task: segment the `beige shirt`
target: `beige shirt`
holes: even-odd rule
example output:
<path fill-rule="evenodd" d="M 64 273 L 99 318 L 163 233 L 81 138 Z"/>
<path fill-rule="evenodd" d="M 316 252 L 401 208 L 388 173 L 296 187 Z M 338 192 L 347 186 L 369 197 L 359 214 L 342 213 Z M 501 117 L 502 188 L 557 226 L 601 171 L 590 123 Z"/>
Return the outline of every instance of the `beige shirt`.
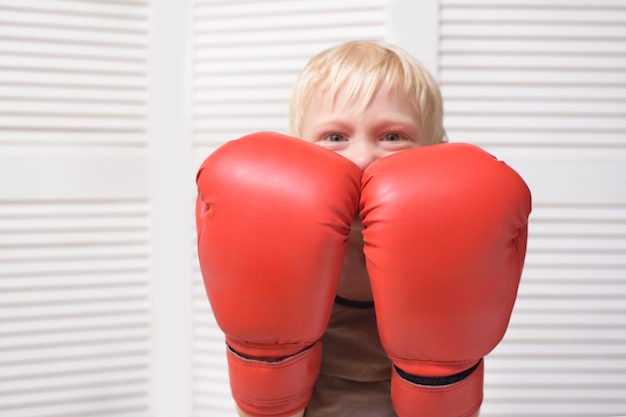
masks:
<path fill-rule="evenodd" d="M 304 417 L 398 417 L 391 406 L 390 389 L 391 363 L 387 357 L 380 342 L 376 324 L 375 312 L 373 308 L 356 308 L 335 302 L 329 325 L 322 339 L 323 353 L 321 371 L 310 403 Z"/>

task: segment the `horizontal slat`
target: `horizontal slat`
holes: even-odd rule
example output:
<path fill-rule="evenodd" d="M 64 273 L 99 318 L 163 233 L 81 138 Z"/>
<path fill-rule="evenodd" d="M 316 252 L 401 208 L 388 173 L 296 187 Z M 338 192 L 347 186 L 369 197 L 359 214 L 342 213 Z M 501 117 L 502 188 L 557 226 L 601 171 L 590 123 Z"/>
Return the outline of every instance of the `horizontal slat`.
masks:
<path fill-rule="evenodd" d="M 0 118 L 0 123 L 4 131 L 19 130 L 61 130 L 91 132 L 113 132 L 118 131 L 137 132 L 138 135 L 146 132 L 145 120 L 143 115 L 138 116 L 126 115 L 117 116 L 113 115 L 75 115 L 49 112 L 44 114 L 12 112 L 12 114 L 4 113 Z"/>
<path fill-rule="evenodd" d="M 203 18 L 198 18 L 196 26 L 199 44 L 202 45 L 202 35 L 209 34 L 236 34 L 274 32 L 281 30 L 288 31 L 294 31 L 294 29 L 333 28 L 341 26 L 335 36 L 339 35 L 347 29 L 357 30 L 361 27 L 370 27 L 379 25 L 381 12 L 379 8 L 347 10 L 335 12 L 316 12 L 308 13 L 306 20 L 297 21 L 293 15 L 279 14 L 270 14 L 266 16 L 259 16 L 240 14 L 229 16 L 209 15 Z M 343 26 L 347 19 L 352 20 L 349 27 Z M 291 40 L 285 39 L 284 43 L 289 44 Z M 234 38 L 227 42 L 238 42 Z M 309 42 L 316 39 L 313 37 L 308 39 Z M 296 38 L 303 35 L 295 35 Z M 219 42 L 215 38 L 213 42 Z"/>
<path fill-rule="evenodd" d="M 196 4 L 196 10 L 195 17 L 200 18 L 208 16 L 214 17 L 241 16 L 255 16 L 261 19 L 265 16 L 286 15 L 292 15 L 296 18 L 300 19 L 304 16 L 308 16 L 312 13 L 319 13 L 356 12 L 364 10 L 373 10 L 384 11 L 384 1 L 378 0 L 369 0 L 336 2 L 332 0 L 318 0 L 314 2 L 298 2 L 279 0 L 269 0 L 261 2 L 257 1 L 227 1 L 217 2 L 213 0 L 199 0 L 195 2 Z"/>
<path fill-rule="evenodd" d="M 516 304 L 516 308 L 521 314 L 525 312 L 557 313 L 586 312 L 603 314 L 611 312 L 622 318 L 626 313 L 622 296 L 611 299 L 600 297 L 596 298 L 583 296 L 567 298 L 541 294 L 532 296 L 526 294 L 525 285 L 522 278 L 522 283 L 520 287 Z"/>
<path fill-rule="evenodd" d="M 608 5 L 604 7 L 593 7 L 591 2 L 581 3 L 579 7 L 561 3 L 560 5 L 550 2 L 545 2 L 541 5 L 529 3 L 524 3 L 519 1 L 500 8 L 500 4 L 492 3 L 488 4 L 476 2 L 470 7 L 460 4 L 450 4 L 442 3 L 441 12 L 441 22 L 461 22 L 476 21 L 488 23 L 517 22 L 531 22 L 535 24 L 552 24 L 556 22 L 570 23 L 617 24 L 626 23 L 626 9 L 623 4 Z"/>
<path fill-rule="evenodd" d="M 114 47 L 125 49 L 145 49 L 147 42 L 147 32 L 143 30 L 132 32 L 121 30 L 106 30 L 96 31 L 88 26 L 89 22 L 84 19 L 79 20 L 81 24 L 86 26 L 78 27 L 73 27 L 72 23 L 66 24 L 64 18 L 63 23 L 47 21 L 43 26 L 34 27 L 35 19 L 29 20 L 26 24 L 22 24 L 17 21 L 21 15 L 4 12 L 1 20 L 8 20 L 9 24 L 0 26 L 0 38 L 5 42 L 10 42 L 46 44 L 77 45 L 90 46 L 96 48 L 101 47 L 105 48 Z"/>
<path fill-rule="evenodd" d="M 215 90 L 228 90 L 235 89 L 239 90 L 243 89 L 245 90 L 252 87 L 259 86 L 260 82 L 259 77 L 251 73 L 246 74 L 236 74 L 236 76 L 215 76 L 198 79 L 196 85 L 199 89 L 208 88 Z M 285 73 L 279 72 L 264 75 L 262 84 L 265 88 L 269 87 L 276 88 L 289 88 L 295 78 L 290 76 L 285 76 Z"/>
<path fill-rule="evenodd" d="M 145 131 L 139 131 L 135 129 L 110 129 L 104 130 L 82 129 L 70 130 L 63 128 L 54 131 L 43 129 L 37 129 L 21 126 L 22 130 L 12 130 L 0 131 L 0 145 L 11 145 L 10 150 L 19 149 L 52 149 L 64 149 L 80 147 L 84 149 L 92 149 L 105 150 L 114 148 L 121 149 L 134 147 L 138 149 L 145 149 L 147 145 Z"/>
<path fill-rule="evenodd" d="M 11 365 L 2 366 L 3 377 L 10 380 L 14 378 L 23 379 L 31 375 L 37 376 L 42 375 L 64 373 L 72 373 L 78 370 L 83 372 L 91 368 L 104 367 L 115 367 L 124 368 L 141 365 L 147 367 L 149 366 L 149 359 L 148 352 L 144 351 L 138 352 L 131 352 L 127 354 L 115 354 L 96 356 L 76 356 L 72 358 L 50 358 L 46 361 L 35 361 L 28 363 L 15 363 Z"/>
<path fill-rule="evenodd" d="M 611 314 L 608 312 L 600 312 L 591 314 L 583 311 L 576 313 L 555 312 L 551 314 L 546 314 L 540 311 L 538 312 L 524 311 L 524 314 L 517 314 L 513 316 L 510 326 L 530 327 L 534 326 L 541 327 L 557 327 L 561 326 L 565 327 L 575 325 L 582 327 L 598 325 L 618 329 L 624 327 L 623 317 L 616 314 Z M 529 291 L 523 290 L 527 293 Z"/>
<path fill-rule="evenodd" d="M 443 7 L 450 7 L 461 8 L 472 7 L 476 8 L 499 7 L 524 8 L 541 9 L 545 8 L 554 9 L 562 8 L 567 10 L 574 9 L 622 9 L 626 9 L 622 0 L 598 0 L 594 1 L 586 0 L 497 0 L 441 0 L 440 2 Z"/>
<path fill-rule="evenodd" d="M 81 70 L 55 70 L 47 68 L 40 69 L 7 65 L 2 65 L 0 68 L 0 83 L 17 85 L 24 84 L 34 85 L 40 82 L 43 73 L 46 77 L 46 82 L 50 85 L 71 85 L 80 86 L 97 85 L 101 88 L 106 87 L 125 89 L 143 89 L 147 88 L 145 74 L 137 71 L 133 72 L 117 74 L 103 70 L 79 71 Z"/>
<path fill-rule="evenodd" d="M 553 227 L 541 227 L 535 222 L 533 226 L 533 246 L 529 249 L 533 251 L 551 252 L 560 250 L 565 253 L 578 251 L 586 249 L 592 253 L 599 251 L 605 251 L 608 255 L 621 253 L 625 247 L 626 234 L 624 225 L 617 222 L 612 224 L 609 222 L 597 224 L 589 224 L 578 226 L 572 223 L 573 227 L 568 229 L 568 223 L 563 222 L 559 225 L 548 225 Z"/>
<path fill-rule="evenodd" d="M 5 82 L 1 83 L 0 99 L 7 105 L 14 103 L 31 103 L 35 105 L 42 103 L 47 104 L 48 108 L 55 103 L 68 103 L 118 105 L 130 105 L 145 108 L 147 95 L 147 90 L 143 86 L 130 85 L 113 87 L 104 85 L 72 83 L 54 84 L 40 80 L 33 83 L 13 83 Z"/>
<path fill-rule="evenodd" d="M 547 146 L 558 147 L 562 149 L 574 148 L 599 149 L 607 149 L 624 148 L 623 133 L 618 131 L 595 132 L 591 134 L 587 131 L 562 131 L 556 130 L 552 131 L 542 130 L 521 129 L 517 131 L 512 131 L 508 129 L 482 129 L 461 127 L 454 129 L 448 129 L 449 136 L 458 140 L 482 145 L 486 147 L 497 148 L 502 152 L 507 151 L 503 147 L 509 146 L 516 150 L 530 146 L 543 147 Z"/>
<path fill-rule="evenodd" d="M 21 321 L 28 322 L 36 322 L 48 320 L 57 320 L 62 321 L 75 316 L 96 318 L 108 316 L 113 318 L 126 315 L 140 315 L 150 311 L 150 303 L 148 298 L 143 295 L 139 294 L 127 297 L 110 299 L 105 298 L 95 299 L 94 297 L 88 298 L 72 303 L 55 302 L 47 301 L 34 304 L 26 304 L 18 305 L 12 304 L 10 308 L 3 308 L 3 315 L 4 319 L 0 322 L 5 323 L 12 322 L 16 323 Z"/>
<path fill-rule="evenodd" d="M 526 264 L 524 269 L 523 282 L 531 281 L 534 282 L 544 282 L 548 283 L 561 282 L 565 285 L 569 283 L 596 281 L 602 283 L 621 282 L 623 275 L 623 271 L 618 268 L 588 268 L 570 265 L 571 266 L 560 266 L 556 268 L 550 265 L 540 265 Z M 529 244 L 534 245 L 534 234 Z"/>
<path fill-rule="evenodd" d="M 549 117 L 559 116 L 563 117 L 567 116 L 582 117 L 609 117 L 622 118 L 626 117 L 626 100 L 621 108 L 611 101 L 598 102 L 591 106 L 589 102 L 585 103 L 581 101 L 553 101 L 549 100 L 535 101 L 514 101 L 486 100 L 482 101 L 478 100 L 461 100 L 457 99 L 446 105 L 446 113 L 449 117 L 453 116 L 457 117 L 467 113 L 472 114 L 507 115 L 518 116 Z"/>
<path fill-rule="evenodd" d="M 597 299 L 603 298 L 610 302 L 613 300 L 618 300 L 615 304 L 626 297 L 626 285 L 618 282 L 606 282 L 589 280 L 589 282 L 551 282 L 547 276 L 547 282 L 543 283 L 535 281 L 527 283 L 524 287 L 520 297 L 531 297 L 535 296 L 545 298 L 553 297 L 557 299 L 569 300 L 579 298 Z M 615 258 L 614 263 L 618 265 L 613 269 L 626 271 L 626 265 Z M 535 259 L 530 259 L 529 263 L 536 261 Z M 572 266 L 577 265 L 572 262 Z M 610 267 L 610 263 L 605 267 Z"/>
<path fill-rule="evenodd" d="M 216 117 L 197 119 L 194 124 L 194 128 L 199 133 L 210 132 L 229 131 L 227 130 L 234 127 L 243 128 L 237 121 L 244 119 L 240 114 L 232 117 Z M 254 128 L 254 131 L 266 131 L 275 130 L 278 126 L 286 128 L 286 125 L 284 121 L 287 115 L 286 111 L 282 114 L 270 115 L 268 114 L 252 115 L 252 117 L 245 118 L 245 125 L 251 128 Z"/>
<path fill-rule="evenodd" d="M 495 36 L 507 38 L 536 39 L 548 40 L 552 39 L 565 40 L 572 39 L 578 40 L 582 39 L 591 40 L 618 40 L 626 38 L 626 27 L 621 24 L 610 25 L 605 22 L 583 25 L 570 23 L 566 18 L 561 22 L 554 22 L 550 25 L 545 25 L 535 19 L 525 22 L 504 24 L 500 20 L 489 25 L 479 24 L 469 18 L 467 22 L 458 22 L 443 24 L 440 29 L 442 39 L 461 38 L 485 38 L 491 36 Z"/>
<path fill-rule="evenodd" d="M 150 352 L 150 346 L 148 340 L 129 340 L 125 343 L 106 344 L 60 345 L 55 347 L 51 346 L 45 349 L 4 350 L 0 367 L 15 367 L 20 366 L 33 368 L 31 373 L 38 373 L 37 363 L 55 363 L 91 360 L 95 361 L 102 358 L 130 357 L 134 356 L 138 358 L 137 362 L 144 363 Z M 77 327 L 79 320 L 87 324 L 101 325 L 99 320 L 103 321 L 111 318 L 106 316 L 96 317 L 68 318 L 62 322 L 72 323 Z M 126 320 L 130 323 L 137 322 L 147 322 L 149 317 L 145 311 L 140 314 L 133 315 L 129 314 L 119 316 L 119 320 Z M 32 323 L 45 323 L 43 319 L 38 322 L 32 321 L 21 321 L 25 327 Z M 7 325 L 8 321 L 3 321 L 3 325 Z M 7 386 L 5 390 L 11 389 Z"/>
<path fill-rule="evenodd" d="M 33 307 L 37 305 L 60 305 L 83 304 L 90 303 L 94 304 L 103 303 L 107 304 L 116 301 L 133 300 L 137 301 L 139 305 L 143 304 L 149 296 L 149 291 L 145 283 L 148 274 L 144 274 L 144 283 L 135 282 L 130 285 L 115 288 L 105 287 L 99 287 L 95 285 L 91 288 L 87 285 L 82 288 L 64 288 L 56 290 L 37 289 L 27 292 L 12 292 L 3 293 L 0 297 L 0 306 L 4 309 L 18 309 L 24 307 Z M 128 273 L 128 267 L 117 270 L 110 267 L 109 272 Z M 80 271 L 84 276 L 89 277 L 88 272 Z M 70 275 L 73 271 L 72 268 L 68 267 Z M 65 274 L 65 271 L 60 271 Z"/>
<path fill-rule="evenodd" d="M 109 65 L 118 62 L 118 63 L 138 65 L 147 61 L 148 51 L 145 47 L 139 48 L 120 45 L 101 43 L 97 45 L 90 44 L 76 40 L 77 36 L 73 36 L 74 41 L 52 42 L 46 38 L 30 36 L 10 37 L 0 37 L 0 49 L 10 63 L 14 57 L 31 58 L 39 58 L 40 62 L 48 60 L 66 60 L 73 64 L 99 62 Z"/>
<path fill-rule="evenodd" d="M 611 117 L 606 115 L 581 117 L 573 114 L 569 117 L 557 115 L 535 113 L 528 115 L 511 113 L 497 114 L 483 114 L 469 110 L 464 113 L 452 114 L 446 118 L 446 124 L 449 130 L 476 129 L 476 130 L 485 129 L 529 131 L 583 131 L 591 135 L 606 132 L 626 132 L 626 118 L 620 117 Z"/>
<path fill-rule="evenodd" d="M 146 109 L 144 105 L 131 105 L 122 102 L 116 105 L 112 103 L 83 102 L 79 103 L 67 101 L 67 102 L 56 102 L 54 109 L 50 109 L 50 104 L 45 102 L 39 102 L 35 103 L 28 100 L 20 100 L 12 101 L 0 99 L 0 114 L 6 117 L 18 120 L 25 118 L 71 119 L 91 119 L 92 121 L 105 120 L 138 120 L 144 118 Z"/>
<path fill-rule="evenodd" d="M 47 247 L 43 247 L 24 245 L 20 248 L 15 248 L 3 249 L 3 253 L 0 257 L 0 264 L 7 265 L 25 263 L 52 262 L 61 262 L 69 260 L 104 260 L 129 259 L 138 259 L 147 258 L 149 254 L 147 249 L 148 237 L 147 232 L 145 241 L 136 243 L 119 242 L 115 242 L 108 245 L 100 245 L 95 243 L 91 246 L 72 246 L 61 248 L 57 246 Z M 85 233 L 90 233 L 86 229 Z"/>
<path fill-rule="evenodd" d="M 228 90 L 221 90 L 216 88 L 210 89 L 197 88 L 194 95 L 197 112 L 202 107 L 207 105 L 216 106 L 222 104 L 228 108 L 236 107 L 239 103 L 247 109 L 256 108 L 264 108 L 264 106 L 259 106 L 259 103 L 266 103 L 271 106 L 283 106 L 287 108 L 290 95 L 293 87 L 286 82 L 282 85 L 277 87 L 265 85 L 259 85 L 252 89 L 240 89 L 232 88 Z M 296 76 L 294 73 L 290 78 L 295 81 Z M 243 110 L 238 113 L 244 115 Z"/>
<path fill-rule="evenodd" d="M 588 85 L 568 86 L 564 88 L 557 85 L 526 85 L 519 83 L 513 83 L 505 87 L 487 82 L 479 83 L 460 83 L 442 85 L 442 93 L 444 97 L 444 103 L 459 99 L 465 100 L 470 99 L 480 102 L 489 100 L 504 101 L 511 103 L 531 101 L 539 104 L 544 100 L 585 101 L 592 103 L 601 102 L 612 102 L 620 109 L 626 102 L 626 86 Z"/>
<path fill-rule="evenodd" d="M 502 365 L 498 366 L 505 369 L 513 367 L 521 367 L 523 363 L 522 359 L 530 357 L 568 357 L 591 358 L 606 356 L 608 358 L 623 357 L 623 343 L 604 343 L 600 341 L 596 343 L 573 343 L 572 341 L 563 339 L 558 341 L 552 341 L 548 342 L 536 339 L 520 340 L 509 340 L 508 336 L 505 336 L 504 340 L 497 348 L 493 355 L 497 353 L 501 355 L 506 354 L 507 358 L 506 366 Z M 567 384 L 568 380 L 563 380 L 558 377 L 555 380 L 556 383 Z M 524 382 L 511 379 L 512 384 Z M 493 373 L 499 373 L 496 369 Z"/>
<path fill-rule="evenodd" d="M 130 229 L 122 230 L 109 230 L 92 228 L 79 231 L 47 230 L 48 233 L 17 233 L 13 235 L 0 234 L 0 248 L 12 248 L 16 254 L 14 258 L 5 257 L 6 260 L 18 261 L 25 258 L 28 253 L 40 255 L 32 257 L 47 258 L 46 254 L 67 254 L 71 251 L 78 257 L 94 256 L 95 258 L 120 253 L 120 249 L 110 249 L 116 246 L 125 247 L 135 254 L 142 253 L 133 249 L 140 245 L 147 244 L 149 237 L 148 230 L 143 229 L 135 230 Z"/>
<path fill-rule="evenodd" d="M 100 59 L 96 58 L 88 59 L 77 59 L 71 56 L 67 56 L 30 54 L 5 53 L 6 59 L 3 67 L 8 68 L 19 68 L 25 71 L 37 71 L 54 72 L 77 73 L 101 73 L 116 74 L 121 76 L 130 75 L 136 75 L 143 76 L 146 72 L 146 61 L 139 58 L 135 60 L 115 59 Z"/>
<path fill-rule="evenodd" d="M 456 71 L 452 69 L 442 71 L 440 77 L 442 83 L 457 83 L 461 82 L 465 83 L 484 82 L 516 85 L 531 84 L 536 86 L 547 84 L 554 86 L 575 84 L 596 85 L 613 85 L 622 87 L 626 86 L 626 74 L 622 71 L 609 69 L 601 71 L 586 70 L 574 71 L 559 71 L 523 70 L 516 68 L 512 68 L 505 70 L 495 70 L 488 68 L 482 68 L 474 71 Z M 624 45 L 626 48 L 626 41 Z"/>
<path fill-rule="evenodd" d="M 214 104 L 197 105 L 194 116 L 197 120 L 210 121 L 212 118 L 218 120 L 232 118 L 241 118 L 243 113 L 250 115 L 250 118 L 269 118 L 267 119 L 278 118 L 282 123 L 288 111 L 287 105 L 284 102 L 280 103 L 269 102 L 263 109 L 257 105 L 253 104 L 246 105 L 245 103 L 240 105 L 226 103 L 220 106 L 218 103 Z"/>
<path fill-rule="evenodd" d="M 41 374 L 30 377 L 0 381 L 0 393 L 7 396 L 12 395 L 20 395 L 29 394 L 34 395 L 52 393 L 63 390 L 72 390 L 83 387 L 96 387 L 100 386 L 104 387 L 127 384 L 148 384 L 149 374 L 149 369 L 143 365 L 138 366 L 92 367 L 96 372 L 76 372 L 72 373 L 66 372 L 58 374 Z"/>
<path fill-rule="evenodd" d="M 525 358 L 518 361 L 518 367 L 501 369 L 506 365 L 506 361 L 495 354 L 486 358 L 486 362 L 490 377 L 494 384 L 501 384 L 502 388 L 508 387 L 512 389 L 517 385 L 507 380 L 504 370 L 516 374 L 519 378 L 519 384 L 532 391 L 520 390 L 515 395 L 506 389 L 495 398 L 510 395 L 517 397 L 544 399 L 551 397 L 543 395 L 537 392 L 539 387 L 546 388 L 550 387 L 553 395 L 559 392 L 563 395 L 569 389 L 585 389 L 585 380 L 592 382 L 594 373 L 599 378 L 606 377 L 606 383 L 596 387 L 588 387 L 587 392 L 597 394 L 604 391 L 607 401 L 618 397 L 614 395 L 626 385 L 623 374 L 626 369 L 626 361 L 622 358 L 609 357 L 603 361 L 592 358 L 566 358 L 562 359 L 556 358 Z M 573 378 L 564 384 L 558 382 L 557 377 L 562 378 L 570 374 Z M 535 380 L 536 389 L 532 389 L 532 373 L 540 375 L 541 380 Z"/>
<path fill-rule="evenodd" d="M 11 350 L 34 349 L 45 349 L 50 347 L 63 346 L 70 344 L 74 344 L 78 345 L 85 344 L 104 343 L 126 343 L 130 341 L 136 341 L 149 338 L 149 334 L 145 323 L 138 324 L 116 325 L 114 324 L 96 327 L 97 326 L 82 328 L 68 329 L 65 331 L 53 332 L 38 334 L 30 334 L 12 335 L 10 339 L 0 341 L 0 351 Z M 63 373 L 63 368 L 58 371 Z"/>
<path fill-rule="evenodd" d="M 626 44 L 626 40 L 616 40 L 606 41 L 579 39 L 566 42 L 560 40 L 520 39 L 513 38 L 505 39 L 493 37 L 482 39 L 478 43 L 476 39 L 465 38 L 441 39 L 440 50 L 447 53 L 466 53 L 470 52 L 482 54 L 487 53 L 508 54 L 542 54 L 563 55 L 594 56 L 601 55 L 618 56 L 622 55 Z"/>
<path fill-rule="evenodd" d="M 148 408 L 145 404 L 146 399 L 145 396 L 139 397 L 134 394 L 125 395 L 121 394 L 119 395 L 99 396 L 78 398 L 66 401 L 52 401 L 44 403 L 33 403 L 32 406 L 25 409 L 20 408 L 7 410 L 12 417 L 31 417 L 35 416 L 56 417 L 82 417 L 93 416 L 94 409 L 100 415 L 119 417 L 145 417 L 149 412 Z"/>
<path fill-rule="evenodd" d="M 204 53 L 197 53 L 195 58 L 194 73 L 196 77 L 224 76 L 229 74 L 233 75 L 238 74 L 247 75 L 258 74 L 273 74 L 277 72 L 280 74 L 294 74 L 302 68 L 307 57 L 294 54 L 284 54 L 280 56 L 282 63 L 281 69 L 277 69 L 275 59 L 277 58 L 273 56 L 253 58 L 246 56 L 234 57 L 230 59 L 226 59 L 222 56 L 220 60 L 215 60 L 215 55 L 219 56 L 219 52 L 215 49 L 208 50 L 203 48 Z"/>
<path fill-rule="evenodd" d="M 92 1 L 78 2 L 70 0 L 20 0 L 19 5 L 10 0 L 1 0 L 0 9 L 5 13 L 26 14 L 41 19 L 42 23 L 53 21 L 58 18 L 64 22 L 73 21 L 89 26 L 93 22 L 96 28 L 98 22 L 114 21 L 127 22 L 130 27 L 137 27 L 136 21 L 146 21 L 148 14 L 146 1 L 111 2 L 105 1 L 96 2 Z"/>

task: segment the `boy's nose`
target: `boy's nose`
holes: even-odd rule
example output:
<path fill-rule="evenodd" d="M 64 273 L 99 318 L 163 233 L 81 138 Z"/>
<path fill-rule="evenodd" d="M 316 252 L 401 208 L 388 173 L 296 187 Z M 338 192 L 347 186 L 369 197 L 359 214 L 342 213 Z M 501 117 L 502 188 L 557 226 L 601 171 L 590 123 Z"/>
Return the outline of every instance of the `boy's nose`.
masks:
<path fill-rule="evenodd" d="M 376 160 L 380 158 L 379 151 L 376 147 L 368 143 L 358 142 L 360 141 L 354 141 L 353 144 L 348 151 L 347 157 L 358 166 L 362 170 L 363 170 L 372 163 Z"/>

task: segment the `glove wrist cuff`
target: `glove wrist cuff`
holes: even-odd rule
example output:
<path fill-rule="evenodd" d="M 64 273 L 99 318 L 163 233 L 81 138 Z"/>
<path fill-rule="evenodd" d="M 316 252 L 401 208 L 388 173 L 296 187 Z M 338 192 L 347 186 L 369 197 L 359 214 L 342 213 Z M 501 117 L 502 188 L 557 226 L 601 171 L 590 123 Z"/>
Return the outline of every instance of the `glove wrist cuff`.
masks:
<path fill-rule="evenodd" d="M 483 388 L 484 362 L 481 360 L 470 374 L 460 381 L 445 385 L 420 385 L 403 378 L 394 367 L 391 383 L 392 401 L 396 411 L 400 417 L 416 417 L 420 416 L 439 417 L 473 417 L 479 409 L 483 398 Z"/>
<path fill-rule="evenodd" d="M 290 416 L 304 409 L 310 400 L 321 364 L 321 343 L 317 342 L 311 347 L 292 356 L 276 361 L 265 361 L 246 358 L 239 355 L 229 347 L 227 353 L 230 382 L 233 397 L 240 408 L 247 414 L 251 416 L 284 417 Z"/>

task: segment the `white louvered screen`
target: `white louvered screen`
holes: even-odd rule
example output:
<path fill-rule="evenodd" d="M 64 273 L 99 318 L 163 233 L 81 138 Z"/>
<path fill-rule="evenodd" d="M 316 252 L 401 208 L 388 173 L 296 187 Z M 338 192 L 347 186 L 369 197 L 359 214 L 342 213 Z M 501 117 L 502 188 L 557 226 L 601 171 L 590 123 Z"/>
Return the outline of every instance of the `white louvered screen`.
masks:
<path fill-rule="evenodd" d="M 527 262 L 511 324 L 504 341 L 487 359 L 485 402 L 481 416 L 626 416 L 626 180 L 626 0 L 441 0 L 440 29 L 440 77 L 445 103 L 446 123 L 451 141 L 470 141 L 483 146 L 518 169 L 528 181 L 534 197 Z"/>
<path fill-rule="evenodd" d="M 312 0 L 300 1 L 221 1 L 195 1 L 193 53 L 193 103 L 195 156 L 197 165 L 213 150 L 226 141 L 255 131 L 270 130 L 286 133 L 288 122 L 288 102 L 296 75 L 310 57 L 327 47 L 355 38 L 381 39 L 385 37 L 385 0 L 345 1 Z M 236 416 L 228 385 L 223 335 L 215 323 L 196 266 L 195 279 L 193 417 L 231 417 Z"/>
<path fill-rule="evenodd" d="M 149 35 L 149 13 L 147 1 L 8 0 L 0 0 L 0 415 L 10 417 L 136 417 L 149 415 L 150 357 L 151 348 L 149 287 L 150 209 L 146 149 L 147 51 Z"/>

